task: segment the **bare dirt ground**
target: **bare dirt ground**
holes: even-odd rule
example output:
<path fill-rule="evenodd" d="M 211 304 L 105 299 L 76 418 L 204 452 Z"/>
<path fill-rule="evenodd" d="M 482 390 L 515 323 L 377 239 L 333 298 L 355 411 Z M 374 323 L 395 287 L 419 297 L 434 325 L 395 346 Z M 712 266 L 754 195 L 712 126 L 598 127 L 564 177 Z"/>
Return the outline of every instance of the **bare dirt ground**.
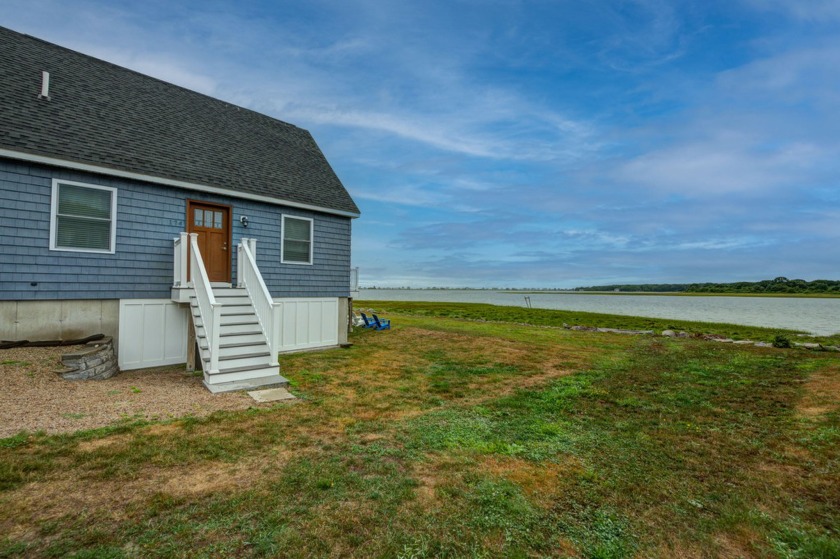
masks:
<path fill-rule="evenodd" d="M 198 417 L 205 416 L 219 410 L 237 410 L 260 406 L 244 392 L 237 392 L 213 395 L 203 386 L 200 374 L 187 373 L 182 366 L 178 366 L 123 372 L 107 380 L 91 381 L 71 381 L 62 379 L 56 372 L 63 368 L 60 359 L 61 355 L 77 350 L 79 346 L 44 348 L 17 348 L 0 350 L 0 438 L 12 436 L 22 431 L 56 433 L 71 432 L 110 425 L 120 421 L 140 419 L 162 420 L 190 415 Z"/>

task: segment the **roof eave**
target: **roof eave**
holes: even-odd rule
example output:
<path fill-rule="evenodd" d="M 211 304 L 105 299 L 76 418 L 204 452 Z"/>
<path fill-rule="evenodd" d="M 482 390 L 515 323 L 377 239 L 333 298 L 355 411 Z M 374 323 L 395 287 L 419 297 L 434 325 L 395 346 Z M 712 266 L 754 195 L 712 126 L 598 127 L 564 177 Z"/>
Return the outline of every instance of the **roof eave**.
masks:
<path fill-rule="evenodd" d="M 24 152 L 0 148 L 0 157 L 55 166 L 70 169 L 147 182 L 201 192 L 224 195 L 249 200 L 313 211 L 346 217 L 354 219 L 360 217 L 360 213 L 306 204 L 289 200 L 206 185 L 172 179 L 95 165 L 81 162 Z"/>

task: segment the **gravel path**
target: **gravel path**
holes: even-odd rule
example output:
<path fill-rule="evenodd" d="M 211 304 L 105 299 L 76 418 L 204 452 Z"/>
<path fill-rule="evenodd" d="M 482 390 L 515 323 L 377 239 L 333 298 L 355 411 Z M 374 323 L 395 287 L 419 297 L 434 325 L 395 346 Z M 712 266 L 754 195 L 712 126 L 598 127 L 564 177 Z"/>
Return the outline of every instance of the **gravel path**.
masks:
<path fill-rule="evenodd" d="M 200 374 L 186 373 L 182 366 L 175 366 L 120 373 L 110 379 L 97 381 L 67 381 L 55 373 L 62 368 L 60 356 L 84 346 L 66 346 L 47 348 L 17 348 L 0 350 L 0 438 L 12 436 L 24 430 L 31 432 L 63 433 L 105 426 L 126 419 L 167 419 L 190 415 L 198 417 L 208 415 L 218 410 L 237 410 L 260 406 L 243 391 L 213 395 L 202 384 Z"/>

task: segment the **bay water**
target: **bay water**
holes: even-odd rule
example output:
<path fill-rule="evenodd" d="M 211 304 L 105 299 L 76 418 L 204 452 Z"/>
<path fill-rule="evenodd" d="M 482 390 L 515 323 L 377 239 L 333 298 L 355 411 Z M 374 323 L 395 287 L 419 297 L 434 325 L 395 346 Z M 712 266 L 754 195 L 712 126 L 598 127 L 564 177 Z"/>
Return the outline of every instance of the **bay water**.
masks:
<path fill-rule="evenodd" d="M 490 290 L 422 290 L 399 289 L 362 289 L 358 299 L 373 301 L 379 300 L 484 303 L 508 306 L 527 306 L 525 297 L 529 298 L 532 307 L 538 308 L 674 319 L 679 320 L 726 323 L 798 330 L 825 336 L 840 332 L 840 298 L 750 297 L 723 296 L 615 295 L 606 294 L 537 292 L 528 294 Z"/>

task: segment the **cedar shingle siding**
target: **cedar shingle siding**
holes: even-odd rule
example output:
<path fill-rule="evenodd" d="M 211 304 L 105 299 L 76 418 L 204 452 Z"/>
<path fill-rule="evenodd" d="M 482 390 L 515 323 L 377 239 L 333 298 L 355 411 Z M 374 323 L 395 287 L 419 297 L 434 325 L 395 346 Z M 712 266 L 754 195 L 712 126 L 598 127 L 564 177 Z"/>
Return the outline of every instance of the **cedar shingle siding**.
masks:
<path fill-rule="evenodd" d="M 164 186 L 53 168 L 46 166 L 0 160 L 0 280 L 0 300 L 159 298 L 169 298 L 172 282 L 173 240 L 184 227 L 187 198 L 193 197 L 190 192 Z M 244 236 L 257 238 L 257 263 L 273 297 L 349 297 L 350 241 L 351 220 L 347 218 L 216 195 L 201 195 L 202 200 L 233 206 L 233 246 Z M 49 245 L 51 178 L 56 178 L 117 188 L 118 203 L 116 253 L 110 254 L 51 251 Z M 314 265 L 280 264 L 280 215 L 284 214 L 314 218 Z M 239 215 L 247 215 L 251 221 L 245 230 L 238 222 Z M 235 251 L 231 251 L 233 278 L 236 274 Z"/>

